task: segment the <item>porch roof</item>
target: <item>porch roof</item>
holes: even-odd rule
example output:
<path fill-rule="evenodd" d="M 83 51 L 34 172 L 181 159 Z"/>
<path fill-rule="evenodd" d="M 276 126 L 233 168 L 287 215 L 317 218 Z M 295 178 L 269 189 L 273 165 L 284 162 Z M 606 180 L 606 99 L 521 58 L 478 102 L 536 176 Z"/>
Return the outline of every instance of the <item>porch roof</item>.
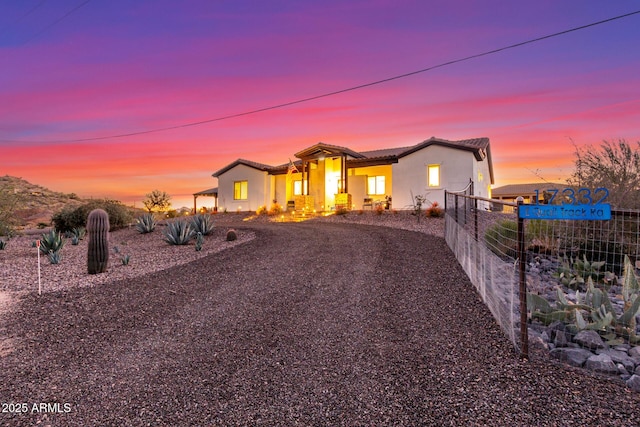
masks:
<path fill-rule="evenodd" d="M 316 159 L 322 157 L 341 156 L 346 155 L 355 158 L 361 158 L 365 157 L 364 155 L 345 147 L 344 147 L 320 142 L 312 146 L 296 153 L 294 155 L 300 159 L 307 160 Z"/>
<path fill-rule="evenodd" d="M 218 187 L 214 187 L 209 189 L 200 191 L 192 194 L 195 196 L 210 196 L 217 197 L 218 193 Z"/>

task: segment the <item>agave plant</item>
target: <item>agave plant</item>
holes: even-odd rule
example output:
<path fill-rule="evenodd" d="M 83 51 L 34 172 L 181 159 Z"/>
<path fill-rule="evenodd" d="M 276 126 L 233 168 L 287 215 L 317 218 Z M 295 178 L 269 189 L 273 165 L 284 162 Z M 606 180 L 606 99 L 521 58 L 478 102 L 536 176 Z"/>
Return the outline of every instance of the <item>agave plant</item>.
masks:
<path fill-rule="evenodd" d="M 213 231 L 214 227 L 213 219 L 212 215 L 208 214 L 199 214 L 191 218 L 191 226 L 195 233 L 200 233 L 204 236 L 209 235 Z"/>
<path fill-rule="evenodd" d="M 53 229 L 48 233 L 43 233 L 41 237 L 41 241 L 40 250 L 42 254 L 47 255 L 51 252 L 56 253 L 61 250 L 65 242 L 61 234 L 54 229 Z"/>
<path fill-rule="evenodd" d="M 151 213 L 146 213 L 136 219 L 136 230 L 142 234 L 150 233 L 150 232 L 154 231 L 157 224 L 157 221 Z"/>
<path fill-rule="evenodd" d="M 47 254 L 47 256 L 50 262 L 50 264 L 59 264 L 61 257 L 60 252 L 56 251 L 57 252 L 51 251 L 50 250 Z"/>
<path fill-rule="evenodd" d="M 171 245 L 186 245 L 193 238 L 195 234 L 189 223 L 183 220 L 177 220 L 168 224 L 166 231 L 163 232 L 163 239 Z"/>
<path fill-rule="evenodd" d="M 6 241 L 2 239 L 0 239 L 0 250 L 6 249 L 5 248 L 7 245 L 7 241 Z"/>

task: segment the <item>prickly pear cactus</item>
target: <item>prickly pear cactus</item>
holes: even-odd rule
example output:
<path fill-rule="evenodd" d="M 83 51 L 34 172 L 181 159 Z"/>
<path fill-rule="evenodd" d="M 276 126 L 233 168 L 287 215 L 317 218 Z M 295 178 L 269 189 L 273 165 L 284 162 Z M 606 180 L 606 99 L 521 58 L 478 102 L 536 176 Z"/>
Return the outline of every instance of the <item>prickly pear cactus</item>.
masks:
<path fill-rule="evenodd" d="M 109 229 L 109 218 L 107 212 L 101 209 L 95 209 L 89 213 L 87 220 L 88 250 L 88 274 L 96 274 L 106 272 L 108 263 L 109 255 L 108 233 Z"/>

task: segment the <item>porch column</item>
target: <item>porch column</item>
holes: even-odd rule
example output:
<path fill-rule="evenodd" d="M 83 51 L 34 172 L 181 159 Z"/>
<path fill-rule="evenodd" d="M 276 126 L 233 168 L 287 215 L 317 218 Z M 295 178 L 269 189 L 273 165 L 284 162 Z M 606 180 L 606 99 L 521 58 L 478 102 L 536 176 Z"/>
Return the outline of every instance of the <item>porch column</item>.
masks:
<path fill-rule="evenodd" d="M 306 195 L 309 195 L 310 187 L 310 167 L 307 167 L 306 170 Z M 304 180 L 303 182 L 303 187 L 304 185 Z M 303 180 L 305 179 L 303 176 Z"/>
<path fill-rule="evenodd" d="M 348 193 L 348 183 L 347 179 L 348 175 L 347 169 L 346 156 L 343 154 L 341 157 L 341 179 L 343 184 L 342 185 L 342 192 L 344 193 Z"/>

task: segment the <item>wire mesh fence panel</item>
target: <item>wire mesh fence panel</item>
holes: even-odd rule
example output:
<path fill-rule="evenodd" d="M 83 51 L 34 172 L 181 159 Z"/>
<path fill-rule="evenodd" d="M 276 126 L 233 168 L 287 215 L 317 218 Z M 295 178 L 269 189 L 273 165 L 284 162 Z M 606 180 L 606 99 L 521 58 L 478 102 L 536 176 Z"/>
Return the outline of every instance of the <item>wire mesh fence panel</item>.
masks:
<path fill-rule="evenodd" d="M 522 324 L 529 335 L 528 340 L 549 351 L 551 356 L 573 365 L 607 374 L 618 375 L 628 381 L 640 381 L 640 316 L 640 281 L 637 274 L 640 263 L 640 211 L 612 210 L 611 220 L 521 220 L 524 252 L 523 262 L 526 285 L 526 316 L 520 317 L 518 233 L 517 205 L 460 194 L 447 193 L 445 231 L 446 241 L 494 317 L 516 349 L 522 349 Z"/>
<path fill-rule="evenodd" d="M 445 238 L 459 262 L 496 320 L 515 347 L 519 349 L 519 335 L 518 282 L 518 271 L 515 262 L 517 243 L 517 219 L 514 213 L 505 213 L 505 208 L 493 213 L 494 202 L 483 199 L 474 198 L 447 192 L 446 205 Z M 502 202 L 495 202 L 501 206 Z"/>
<path fill-rule="evenodd" d="M 640 289 L 637 276 L 640 222 L 639 211 L 612 210 L 611 221 L 573 221 L 563 220 L 526 222 L 528 311 L 529 325 L 532 337 L 549 350 L 552 356 L 574 365 L 613 375 L 619 375 L 624 379 L 630 378 L 640 363 L 638 320 L 637 314 L 640 308 Z"/>

